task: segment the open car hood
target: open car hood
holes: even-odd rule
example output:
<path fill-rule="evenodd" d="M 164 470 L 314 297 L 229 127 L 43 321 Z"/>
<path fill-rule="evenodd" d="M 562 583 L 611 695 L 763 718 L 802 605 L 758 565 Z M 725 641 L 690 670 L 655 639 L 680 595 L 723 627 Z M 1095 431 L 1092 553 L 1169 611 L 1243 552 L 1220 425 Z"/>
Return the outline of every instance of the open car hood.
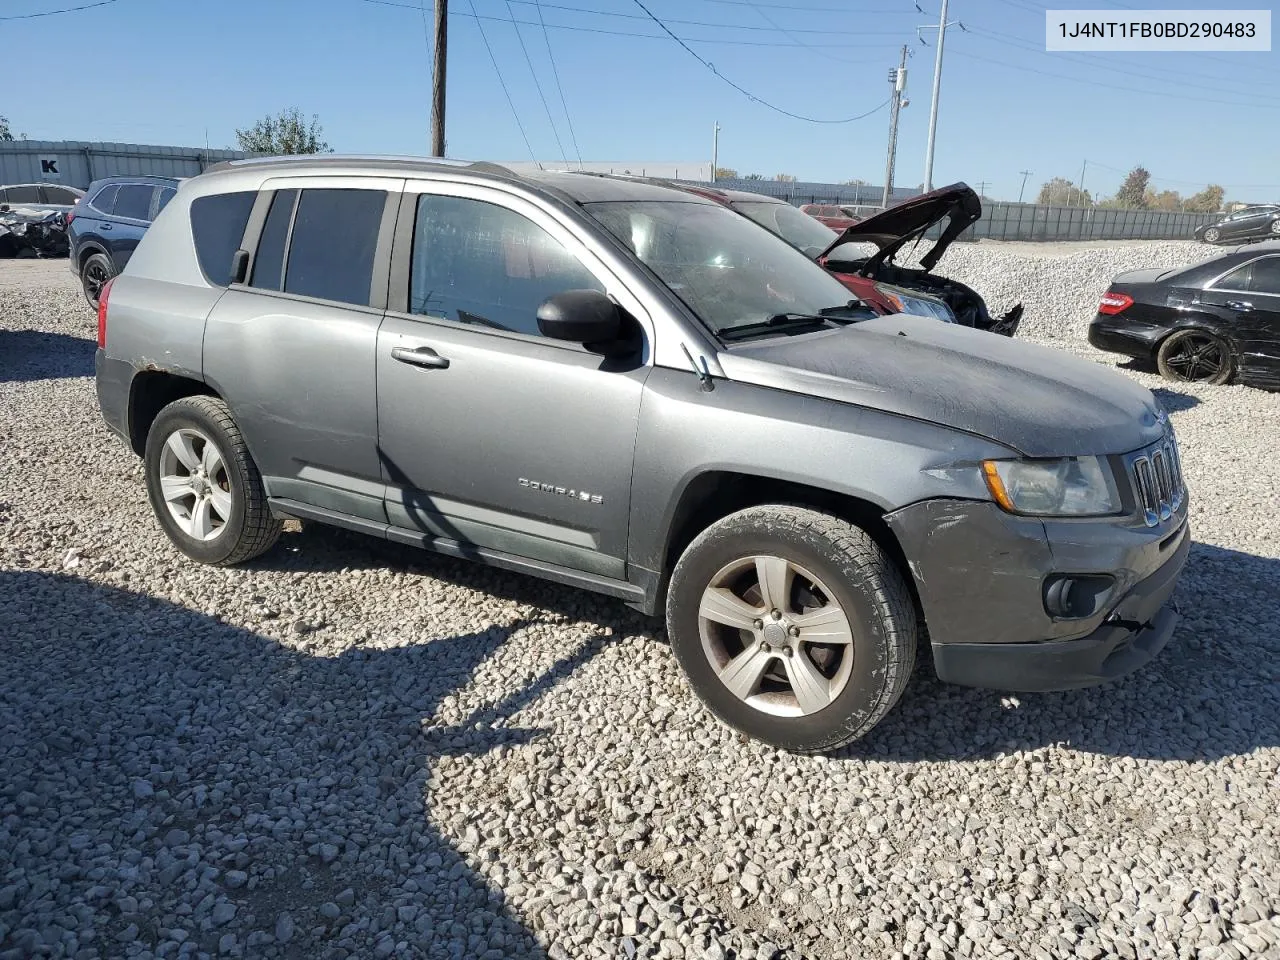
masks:
<path fill-rule="evenodd" d="M 981 217 L 982 210 L 980 198 L 975 191 L 962 181 L 918 196 L 883 211 L 847 228 L 819 255 L 818 259 L 828 256 L 837 247 L 848 242 L 871 242 L 879 248 L 878 254 L 869 259 L 859 271 L 869 275 L 883 262 L 892 260 L 897 251 L 949 215 L 949 224 L 935 244 L 921 259 L 921 266 L 927 271 L 932 269 L 958 235 Z"/>

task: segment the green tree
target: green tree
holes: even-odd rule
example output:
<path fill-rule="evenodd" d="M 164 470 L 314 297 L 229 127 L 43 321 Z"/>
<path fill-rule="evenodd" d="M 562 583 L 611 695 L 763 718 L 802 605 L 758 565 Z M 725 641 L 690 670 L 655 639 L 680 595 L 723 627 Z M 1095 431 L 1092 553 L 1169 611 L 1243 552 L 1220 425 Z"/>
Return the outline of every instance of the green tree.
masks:
<path fill-rule="evenodd" d="M 732 168 L 720 167 L 716 167 L 715 174 L 716 179 L 734 179 L 738 178 L 738 171 Z"/>
<path fill-rule="evenodd" d="M 1082 191 L 1069 179 L 1062 177 L 1055 177 L 1042 185 L 1036 202 L 1041 205 L 1060 206 L 1093 206 L 1093 200 L 1088 191 Z"/>
<path fill-rule="evenodd" d="M 1131 209 L 1146 209 L 1146 197 L 1151 176 L 1148 170 L 1143 165 L 1139 165 L 1129 172 L 1115 196 L 1116 206 Z"/>
<path fill-rule="evenodd" d="M 756 173 L 747 174 L 744 178 L 746 180 L 757 181 L 765 179 L 761 174 Z"/>
<path fill-rule="evenodd" d="M 12 141 L 15 139 L 10 129 L 9 122 L 6 117 L 0 115 L 0 141 L 7 142 Z"/>
<path fill-rule="evenodd" d="M 299 109 L 295 107 L 282 111 L 276 116 L 268 115 L 248 129 L 236 129 L 236 135 L 240 149 L 247 152 L 277 155 L 311 154 L 332 152 L 331 146 L 322 139 L 322 128 L 316 115 L 312 115 L 309 123 L 302 115 Z"/>
<path fill-rule="evenodd" d="M 841 185 L 850 186 L 860 186 L 867 185 L 867 181 L 855 178 L 844 181 L 841 182 Z"/>
<path fill-rule="evenodd" d="M 1147 209 L 1166 211 L 1176 211 L 1182 209 L 1183 201 L 1178 191 L 1166 190 L 1159 193 L 1148 189 L 1144 197 L 1144 202 Z"/>
<path fill-rule="evenodd" d="M 1216 213 L 1222 209 L 1225 193 L 1225 189 L 1221 185 L 1210 184 L 1203 190 L 1195 194 L 1186 200 L 1184 208 L 1189 211 L 1205 213 Z"/>
<path fill-rule="evenodd" d="M 775 176 L 775 180 L 779 182 L 795 182 L 797 178 L 793 175 L 785 173 L 780 173 Z"/>

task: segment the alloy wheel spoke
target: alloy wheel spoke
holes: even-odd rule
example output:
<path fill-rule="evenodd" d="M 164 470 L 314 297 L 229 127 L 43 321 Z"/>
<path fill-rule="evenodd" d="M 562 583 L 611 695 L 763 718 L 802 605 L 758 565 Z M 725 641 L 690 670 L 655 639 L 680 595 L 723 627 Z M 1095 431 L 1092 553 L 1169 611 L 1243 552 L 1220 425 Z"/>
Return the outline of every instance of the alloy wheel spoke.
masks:
<path fill-rule="evenodd" d="M 699 610 L 699 616 L 718 623 L 741 629 L 752 629 L 754 622 L 762 616 L 763 611 L 750 605 L 726 588 L 720 587 L 709 587 L 704 591 Z"/>
<path fill-rule="evenodd" d="M 738 698 L 745 700 L 755 692 L 769 664 L 773 657 L 772 653 L 757 646 L 751 646 L 735 657 L 724 667 L 719 676 L 722 683 Z"/>
<path fill-rule="evenodd" d="M 766 610 L 780 610 L 786 612 L 790 609 L 790 589 L 794 576 L 794 572 L 787 561 L 782 558 L 774 556 L 757 556 L 755 562 L 762 602 Z"/>
<path fill-rule="evenodd" d="M 195 451 L 191 439 L 186 433 L 176 432 L 166 440 L 166 445 L 183 466 L 190 471 L 195 471 L 200 464 L 200 460 Z"/>
<path fill-rule="evenodd" d="M 212 519 L 212 503 L 209 497 L 198 498 L 191 511 L 190 527 L 189 531 L 192 536 L 200 540 L 207 539 L 213 530 Z"/>
<path fill-rule="evenodd" d="M 210 489 L 209 498 L 214 512 L 224 524 L 229 520 L 232 506 L 232 498 L 231 493 L 214 484 Z"/>
<path fill-rule="evenodd" d="M 207 478 L 212 482 L 215 476 L 222 465 L 222 461 L 216 447 L 211 442 L 205 441 L 201 457 L 201 463 L 204 467 Z"/>
<path fill-rule="evenodd" d="M 807 715 L 814 713 L 828 706 L 830 699 L 830 685 L 826 679 L 803 651 L 798 651 L 792 656 L 784 658 L 784 666 L 794 694 L 802 712 Z"/>
<path fill-rule="evenodd" d="M 849 645 L 853 643 L 853 637 L 847 617 L 839 606 L 833 603 L 807 613 L 792 617 L 791 622 L 799 631 L 799 638 L 801 642 L 839 645 Z"/>
<path fill-rule="evenodd" d="M 177 501 L 194 494 L 188 478 L 175 476 L 161 476 L 160 481 L 161 492 L 164 499 L 169 502 Z"/>

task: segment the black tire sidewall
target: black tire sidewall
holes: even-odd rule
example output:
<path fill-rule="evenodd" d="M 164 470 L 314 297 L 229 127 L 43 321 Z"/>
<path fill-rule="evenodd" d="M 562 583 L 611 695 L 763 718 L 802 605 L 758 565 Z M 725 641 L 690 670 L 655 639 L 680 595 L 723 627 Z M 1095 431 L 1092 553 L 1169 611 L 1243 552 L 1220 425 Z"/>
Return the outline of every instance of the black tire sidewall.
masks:
<path fill-rule="evenodd" d="M 153 423 L 147 439 L 145 454 L 146 485 L 153 510 L 166 535 L 184 555 L 206 564 L 220 564 L 233 554 L 244 534 L 246 522 L 246 495 L 247 479 L 242 473 L 239 462 L 231 453 L 231 444 L 222 427 L 199 409 L 182 401 L 178 401 L 161 411 Z M 197 429 L 214 443 L 224 463 L 231 486 L 232 505 L 231 514 L 219 535 L 211 541 L 198 541 L 180 529 L 170 513 L 161 492 L 159 478 L 161 452 L 168 437 L 181 428 Z"/>
<path fill-rule="evenodd" d="M 677 565 L 669 590 L 668 629 L 670 644 L 696 693 L 722 721 L 745 735 L 782 748 L 807 752 L 846 741 L 880 711 L 879 705 L 887 694 L 888 624 L 882 618 L 873 580 L 851 563 L 847 567 L 838 560 L 839 549 L 815 532 L 780 529 L 773 531 L 759 529 L 750 531 L 712 531 L 709 536 L 695 543 Z M 738 699 L 722 685 L 702 648 L 697 615 L 703 591 L 720 568 L 737 559 L 758 554 L 778 555 L 809 570 L 823 582 L 848 616 L 854 635 L 854 666 L 846 688 L 827 708 L 811 716 L 781 717 L 767 714 Z"/>
<path fill-rule="evenodd" d="M 1218 335 L 1203 329 L 1186 329 L 1175 332 L 1162 341 L 1157 352 L 1157 366 L 1160 373 L 1165 379 L 1175 382 L 1190 383 L 1200 383 L 1208 385 L 1222 385 L 1230 382 L 1234 373 L 1234 356 L 1230 344 Z M 1168 356 L 1179 343 L 1192 336 L 1210 339 L 1217 344 L 1224 358 L 1224 367 L 1217 377 L 1211 379 L 1189 380 L 1177 375 L 1168 364 Z"/>
<path fill-rule="evenodd" d="M 89 295 L 86 276 L 91 265 L 98 261 L 102 264 L 107 274 L 107 282 L 116 275 L 111 262 L 104 254 L 95 253 L 86 259 L 81 269 L 81 280 L 82 292 L 91 308 L 97 310 L 98 304 Z"/>

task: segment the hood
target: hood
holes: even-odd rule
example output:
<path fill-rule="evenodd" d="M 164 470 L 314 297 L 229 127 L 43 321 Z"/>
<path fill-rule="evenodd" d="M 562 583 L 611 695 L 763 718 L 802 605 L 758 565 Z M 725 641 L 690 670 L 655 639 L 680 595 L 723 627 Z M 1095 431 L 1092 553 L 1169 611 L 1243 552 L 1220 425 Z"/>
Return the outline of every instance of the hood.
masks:
<path fill-rule="evenodd" d="M 879 253 L 866 262 L 863 269 L 869 273 L 886 260 L 891 260 L 900 248 L 950 215 L 948 227 L 927 254 L 920 259 L 925 271 L 931 270 L 959 234 L 982 216 L 981 199 L 967 184 L 960 182 L 917 196 L 872 216 L 845 229 L 818 257 L 825 257 L 842 244 L 849 242 L 871 242 L 879 248 Z"/>
<path fill-rule="evenodd" d="M 868 407 L 962 430 L 1010 447 L 1025 456 L 1042 457 L 1126 453 L 1159 439 L 1163 432 L 1159 407 L 1150 391 L 1099 364 L 1036 345 L 922 317 L 897 314 L 881 317 L 827 332 L 793 337 L 778 337 L 728 348 L 718 355 L 723 371 L 731 379 Z"/>

